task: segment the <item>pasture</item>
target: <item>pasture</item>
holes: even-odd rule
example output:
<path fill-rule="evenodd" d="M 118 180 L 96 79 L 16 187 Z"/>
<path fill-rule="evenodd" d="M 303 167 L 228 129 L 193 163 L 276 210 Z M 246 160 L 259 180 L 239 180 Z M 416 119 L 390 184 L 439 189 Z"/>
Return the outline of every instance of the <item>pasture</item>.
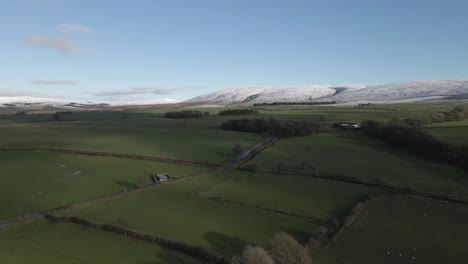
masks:
<path fill-rule="evenodd" d="M 403 197 L 402 196 L 381 198 L 370 204 L 351 226 L 343 233 L 337 239 L 333 244 L 318 251 L 315 255 L 315 263 L 324 264 L 359 263 L 363 264 L 418 263 L 442 263 L 463 264 L 468 262 L 468 252 L 466 248 L 468 241 L 468 232 L 465 224 L 468 219 L 468 211 L 466 206 L 428 199 Z"/>
<path fill-rule="evenodd" d="M 160 236 L 164 238 L 186 242 L 192 244 L 206 247 L 225 254 L 231 255 L 239 253 L 248 244 L 257 244 L 265 246 L 273 233 L 283 231 L 290 233 L 303 242 L 307 242 L 311 236 L 317 236 L 320 225 L 294 217 L 277 214 L 266 211 L 234 204 L 217 201 L 195 194 L 201 191 L 233 180 L 240 172 L 230 171 L 199 177 L 163 186 L 154 190 L 138 193 L 121 199 L 63 213 L 67 215 L 79 216 L 94 221 L 115 224 L 120 220 L 124 220 L 131 228 Z"/>
<path fill-rule="evenodd" d="M 343 175 L 355 178 L 367 183 L 378 183 L 400 188 L 410 188 L 418 191 L 449 195 L 457 197 L 468 197 L 468 179 L 464 170 L 450 166 L 431 162 L 412 155 L 402 150 L 393 149 L 384 143 L 379 141 L 370 139 L 355 132 L 345 132 L 327 133 L 281 140 L 275 145 L 250 161 L 250 164 L 255 164 L 262 171 L 278 172 L 278 165 L 283 164 L 291 174 L 298 173 L 315 173 L 319 176 L 336 175 Z"/>
<path fill-rule="evenodd" d="M 346 214 L 353 207 L 355 203 L 361 200 L 366 199 L 372 194 L 379 194 L 381 190 L 359 185 L 313 178 L 312 177 L 297 175 L 289 175 L 267 174 L 258 173 L 250 175 L 240 175 L 232 181 L 209 189 L 199 193 L 206 196 L 225 199 L 250 205 L 308 217 L 330 222 L 335 219 L 339 219 Z"/>
<path fill-rule="evenodd" d="M 15 226 L 7 230 L 0 230 L 0 258 L 3 263 L 9 263 L 24 264 L 31 263 L 68 264 L 84 263 L 89 264 L 115 263 L 117 264 L 140 263 L 165 264 L 199 264 L 200 262 L 194 259 L 181 254 L 177 254 L 167 249 L 151 244 L 108 233 L 85 229 L 77 225 L 62 223 L 50 223 L 44 220 L 19 226 Z"/>
<path fill-rule="evenodd" d="M 205 170 L 206 168 L 188 166 L 176 164 L 104 157 L 93 157 L 77 155 L 42 152 L 15 152 L 0 152 L 0 176 L 1 180 L 0 191 L 2 195 L 0 201 L 0 220 L 34 212 L 38 212 L 76 202 L 127 190 L 135 189 L 150 183 L 148 174 L 162 172 L 169 172 L 174 178 Z"/>
<path fill-rule="evenodd" d="M 444 140 L 452 144 L 459 145 L 468 145 L 468 120 L 463 121 L 451 122 L 440 123 L 431 125 L 425 128 L 424 130 L 440 139 Z"/>
<path fill-rule="evenodd" d="M 185 124 L 181 121 L 177 122 L 168 122 L 173 124 L 169 125 L 165 122 L 172 121 L 160 118 L 154 121 L 140 120 L 122 121 L 118 120 L 74 122 L 74 121 L 34 123 L 15 123 L 1 126 L 0 148 L 13 148 L 46 147 L 134 154 L 213 163 L 221 163 L 232 156 L 231 149 L 235 144 L 240 144 L 245 147 L 252 145 L 260 141 L 262 137 L 255 134 L 222 131 L 218 129 L 205 129 L 191 128 L 189 124 Z"/>
<path fill-rule="evenodd" d="M 358 131 L 345 131 L 328 128 L 332 123 L 343 121 L 361 121 L 371 119 L 386 122 L 393 118 L 423 117 L 442 111 L 449 111 L 465 101 L 435 101 L 406 104 L 371 105 L 361 107 L 345 106 L 286 105 L 256 107 L 258 114 L 243 116 L 217 116 L 221 108 L 203 108 L 194 110 L 209 111 L 211 115 L 194 119 L 164 119 L 164 112 L 182 110 L 168 107 L 111 111 L 81 112 L 62 115 L 60 121 L 53 121 L 51 113 L 32 114 L 0 117 L 0 148 L 55 148 L 140 155 L 221 164 L 235 157 L 233 146 L 239 143 L 244 149 L 265 139 L 266 135 L 221 130 L 220 125 L 228 119 L 251 118 L 274 118 L 280 120 L 320 121 L 327 127 L 324 132 L 303 137 L 283 138 L 276 144 L 262 151 L 246 164 L 247 168 L 255 167 L 255 173 L 237 168 L 220 169 L 147 190 L 131 193 L 116 199 L 60 212 L 65 216 L 76 216 L 97 222 L 118 225 L 123 223 L 132 229 L 199 246 L 230 256 L 240 253 L 248 243 L 266 247 L 274 232 L 287 232 L 304 245 L 311 237 L 318 238 L 323 232 L 323 227 L 338 226 L 357 202 L 388 192 L 389 190 L 361 184 L 376 184 L 468 200 L 468 180 L 466 170 L 426 160 L 381 141 L 371 139 Z M 317 264 L 348 263 L 443 263 L 445 255 L 449 263 L 466 263 L 467 256 L 461 245 L 468 244 L 465 223 L 468 219 L 468 206 L 418 198 L 381 198 L 370 204 L 350 227 L 341 234 L 335 242 L 317 251 L 313 257 Z M 44 211 L 72 203 L 139 188 L 151 183 L 149 173 L 167 173 L 175 178 L 207 171 L 203 167 L 139 160 L 48 152 L 0 151 L 0 221 L 26 214 Z M 156 246 L 124 237 L 83 228 L 76 225 L 38 221 L 0 229 L 0 259 L 8 263 L 29 263 L 35 260 L 51 263 L 199 263 L 193 259 Z M 432 124 L 423 130 L 453 144 L 461 145 L 467 142 L 467 121 Z M 356 182 L 326 179 L 334 175 L 348 177 Z"/>

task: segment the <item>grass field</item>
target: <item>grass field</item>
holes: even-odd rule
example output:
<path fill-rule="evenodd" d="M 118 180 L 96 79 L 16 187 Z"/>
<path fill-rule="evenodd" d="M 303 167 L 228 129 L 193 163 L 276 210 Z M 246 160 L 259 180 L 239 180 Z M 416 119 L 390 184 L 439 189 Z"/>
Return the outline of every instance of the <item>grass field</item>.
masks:
<path fill-rule="evenodd" d="M 80 263 L 93 264 L 101 264 L 105 263 L 124 264 L 132 263 L 145 264 L 196 264 L 201 263 L 194 259 L 157 246 L 157 245 L 147 243 L 109 233 L 85 229 L 73 224 L 59 223 L 53 224 L 43 220 L 32 223 L 13 227 L 7 230 L 0 230 L 0 258 L 2 263 L 28 264 L 33 263 L 64 264 L 76 264 Z"/>
<path fill-rule="evenodd" d="M 357 201 L 365 199 L 371 194 L 375 194 L 381 192 L 377 189 L 358 185 L 312 178 L 307 176 L 293 175 L 257 174 L 251 175 L 243 175 L 237 178 L 232 182 L 209 189 L 200 193 L 207 196 L 222 198 L 264 208 L 278 210 L 290 213 L 328 221 L 341 218 L 345 214 L 352 208 Z"/>
<path fill-rule="evenodd" d="M 167 172 L 176 177 L 204 170 L 205 168 L 166 163 L 122 159 L 102 157 L 94 157 L 65 154 L 58 154 L 43 152 L 0 152 L 0 177 L 1 181 L 0 190 L 1 195 L 0 204 L 0 220 L 16 216 L 25 213 L 37 212 L 88 199 L 113 193 L 136 188 L 140 185 L 149 184 L 149 173 Z"/>
<path fill-rule="evenodd" d="M 461 264 L 468 263 L 468 252 L 465 247 L 468 243 L 468 232 L 466 225 L 468 218 L 468 211 L 467 206 L 426 199 L 397 197 L 379 199 L 366 208 L 349 229 L 344 232 L 331 246 L 321 249 L 314 257 L 314 263 L 325 264 L 358 263 L 362 264 L 421 263 L 442 263 Z"/>
<path fill-rule="evenodd" d="M 323 226 L 344 218 L 355 204 L 373 194 L 381 194 L 384 190 L 359 184 L 307 176 L 343 175 L 363 182 L 450 196 L 468 200 L 468 180 L 466 171 L 450 166 L 425 160 L 354 131 L 340 131 L 330 128 L 324 133 L 303 137 L 285 138 L 256 156 L 247 165 L 257 165 L 258 172 L 253 173 L 237 169 L 226 170 L 187 179 L 101 203 L 74 209 L 61 213 L 119 226 L 123 221 L 132 229 L 207 248 L 231 256 L 242 251 L 248 243 L 266 247 L 273 233 L 282 231 L 291 234 L 302 243 L 321 234 Z M 61 121 L 52 121 L 52 113 L 0 117 L 0 148 L 21 148 L 44 147 L 111 152 L 152 156 L 220 164 L 234 157 L 232 149 L 236 143 L 246 148 L 266 138 L 259 134 L 235 132 L 220 129 L 221 123 L 228 119 L 272 117 L 276 119 L 318 121 L 329 124 L 339 121 L 359 121 L 373 119 L 384 122 L 394 118 L 421 117 L 452 109 L 466 101 L 433 101 L 424 103 L 373 105 L 357 108 L 350 106 L 315 106 L 299 105 L 258 107 L 259 114 L 244 116 L 221 116 L 216 114 L 223 108 L 204 108 L 212 114 L 199 119 L 165 119 L 164 112 L 181 109 L 164 108 L 85 112 L 63 115 Z M 342 263 L 467 263 L 467 254 L 461 246 L 468 244 L 468 232 L 464 224 L 468 219 L 468 207 L 424 199 L 394 197 L 379 199 L 368 207 L 352 226 L 341 235 L 337 241 L 314 255 L 314 263 L 325 264 Z M 0 221 L 26 213 L 38 212 L 81 201 L 136 188 L 150 183 L 148 174 L 167 171 L 173 178 L 207 170 L 206 168 L 166 163 L 105 157 L 94 157 L 60 153 L 15 151 L 0 153 Z M 156 246 L 127 238 L 90 230 L 71 224 L 55 224 L 41 220 L 0 230 L 0 263 L 29 263 L 34 261 L 42 263 L 199 263 L 194 260 Z M 453 144 L 462 145 L 468 142 L 468 122 L 438 123 L 423 129 Z"/>
<path fill-rule="evenodd" d="M 356 133 L 317 134 L 310 136 L 287 139 L 283 139 L 274 146 L 266 150 L 249 162 L 257 165 L 261 169 L 269 171 L 278 171 L 277 165 L 283 163 L 292 168 L 298 168 L 303 163 L 311 168 L 315 168 L 319 175 L 340 174 L 358 178 L 365 182 L 372 183 L 379 182 L 388 185 L 401 188 L 409 187 L 418 191 L 453 195 L 468 198 L 468 179 L 465 171 L 446 165 L 442 165 L 421 159 L 402 151 L 393 149 L 379 141 L 369 139 Z"/>
<path fill-rule="evenodd" d="M 22 148 L 27 147 L 47 147 L 97 151 L 102 151 L 134 154 L 217 163 L 221 163 L 232 155 L 231 150 L 235 144 L 241 144 L 244 148 L 254 144 L 262 139 L 259 135 L 246 133 L 230 132 L 212 129 L 192 129 L 183 126 L 176 128 L 157 128 L 149 126 L 139 126 L 132 123 L 128 124 L 119 124 L 115 120 L 108 123 L 99 121 L 99 124 L 66 122 L 60 123 L 26 123 L 5 125 L 1 126 L 0 147 Z"/>
<path fill-rule="evenodd" d="M 427 132 L 452 144 L 459 145 L 468 145 L 468 120 L 463 121 L 453 122 L 449 122 L 434 124 L 424 129 Z"/>
<path fill-rule="evenodd" d="M 292 234 L 304 243 L 312 236 L 316 236 L 319 230 L 318 225 L 297 218 L 272 213 L 261 210 L 230 204 L 213 201 L 205 197 L 193 195 L 196 192 L 229 181 L 238 176 L 239 172 L 233 171 L 198 177 L 192 180 L 163 186 L 157 190 L 140 193 L 116 200 L 86 208 L 71 211 L 65 214 L 83 217 L 100 222 L 116 224 L 118 220 L 123 220 L 132 228 L 151 233 L 170 239 L 182 241 L 210 248 L 219 252 L 231 255 L 240 252 L 247 243 L 266 245 L 272 234 L 281 230 Z"/>

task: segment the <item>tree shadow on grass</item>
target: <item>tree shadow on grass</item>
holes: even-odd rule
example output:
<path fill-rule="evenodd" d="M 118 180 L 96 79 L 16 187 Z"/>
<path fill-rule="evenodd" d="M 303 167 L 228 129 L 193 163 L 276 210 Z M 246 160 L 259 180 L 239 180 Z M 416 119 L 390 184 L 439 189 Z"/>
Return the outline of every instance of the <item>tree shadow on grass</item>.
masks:
<path fill-rule="evenodd" d="M 123 181 L 115 181 L 115 183 L 124 188 L 127 189 L 131 190 L 132 189 L 137 189 L 138 187 L 138 185 L 134 183 Z"/>
<path fill-rule="evenodd" d="M 196 264 L 203 263 L 194 258 L 192 258 L 183 254 L 179 254 L 175 252 L 165 252 L 163 253 L 155 253 L 155 260 L 149 261 L 140 262 L 136 262 L 136 264 Z"/>
<path fill-rule="evenodd" d="M 204 238 L 211 244 L 214 250 L 225 255 L 232 256 L 241 253 L 244 249 L 249 243 L 237 237 L 231 236 L 224 234 L 216 232 L 208 232 L 204 234 Z"/>
<path fill-rule="evenodd" d="M 307 244 L 311 237 L 315 237 L 312 234 L 301 231 L 289 229 L 284 229 L 280 231 L 277 232 L 284 232 L 290 235 L 294 238 L 300 243 L 303 244 Z"/>

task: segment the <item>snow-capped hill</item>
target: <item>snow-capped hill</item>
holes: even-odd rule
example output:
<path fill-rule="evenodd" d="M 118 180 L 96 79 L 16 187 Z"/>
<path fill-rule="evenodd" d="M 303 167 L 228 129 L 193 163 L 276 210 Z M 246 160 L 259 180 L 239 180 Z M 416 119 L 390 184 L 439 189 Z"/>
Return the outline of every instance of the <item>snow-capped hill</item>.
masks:
<path fill-rule="evenodd" d="M 419 98 L 421 99 L 433 97 L 442 97 L 462 95 L 468 93 L 468 81 L 458 81 L 451 80 L 447 81 L 418 81 L 377 85 L 372 85 L 366 88 L 349 92 L 336 94 L 330 97 L 330 99 L 339 102 L 370 101 L 402 100 Z"/>
<path fill-rule="evenodd" d="M 302 85 L 300 86 L 249 86 L 227 89 L 204 95 L 185 101 L 188 103 L 204 103 L 224 105 L 243 104 L 267 103 L 274 102 L 307 102 L 319 98 L 327 97 L 344 91 L 361 89 L 368 86 L 362 85 L 347 85 L 343 86 L 321 85 Z"/>
<path fill-rule="evenodd" d="M 192 104 L 200 104 L 221 105 L 225 106 L 232 105 L 252 105 L 256 103 L 291 102 L 304 102 L 335 101 L 339 103 L 356 102 L 377 102 L 405 100 L 406 101 L 413 99 L 418 100 L 430 99 L 444 97 L 464 95 L 468 94 L 468 81 L 458 81 L 450 80 L 448 81 L 420 81 L 396 83 L 377 85 L 356 84 L 346 85 L 312 85 L 290 86 L 248 86 L 223 90 L 196 97 L 184 102 Z"/>
<path fill-rule="evenodd" d="M 30 112 L 39 111 L 78 110 L 94 110 L 115 108 L 124 107 L 130 107 L 148 105 L 173 104 L 179 102 L 178 100 L 164 99 L 149 99 L 141 101 L 133 101 L 129 102 L 125 101 L 109 102 L 104 101 L 96 102 L 92 102 L 84 100 L 70 100 L 54 98 L 27 96 L 0 96 L 0 112 L 11 113 L 22 111 L 26 111 Z"/>

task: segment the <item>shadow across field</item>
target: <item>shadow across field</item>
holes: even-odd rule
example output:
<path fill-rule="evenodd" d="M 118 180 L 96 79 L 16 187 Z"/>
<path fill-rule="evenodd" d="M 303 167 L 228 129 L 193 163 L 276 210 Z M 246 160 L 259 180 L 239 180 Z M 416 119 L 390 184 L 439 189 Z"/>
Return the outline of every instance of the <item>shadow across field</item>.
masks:
<path fill-rule="evenodd" d="M 227 235 L 222 233 L 214 232 L 208 232 L 204 234 L 204 238 L 211 244 L 213 249 L 218 252 L 226 255 L 230 256 L 238 254 L 243 251 L 246 246 L 249 243 L 237 237 Z"/>
<path fill-rule="evenodd" d="M 167 253 L 159 254 L 161 253 L 155 253 L 155 260 L 150 261 L 138 262 L 134 263 L 137 264 L 190 264 L 201 263 L 196 260 L 186 256 L 177 254 Z"/>

